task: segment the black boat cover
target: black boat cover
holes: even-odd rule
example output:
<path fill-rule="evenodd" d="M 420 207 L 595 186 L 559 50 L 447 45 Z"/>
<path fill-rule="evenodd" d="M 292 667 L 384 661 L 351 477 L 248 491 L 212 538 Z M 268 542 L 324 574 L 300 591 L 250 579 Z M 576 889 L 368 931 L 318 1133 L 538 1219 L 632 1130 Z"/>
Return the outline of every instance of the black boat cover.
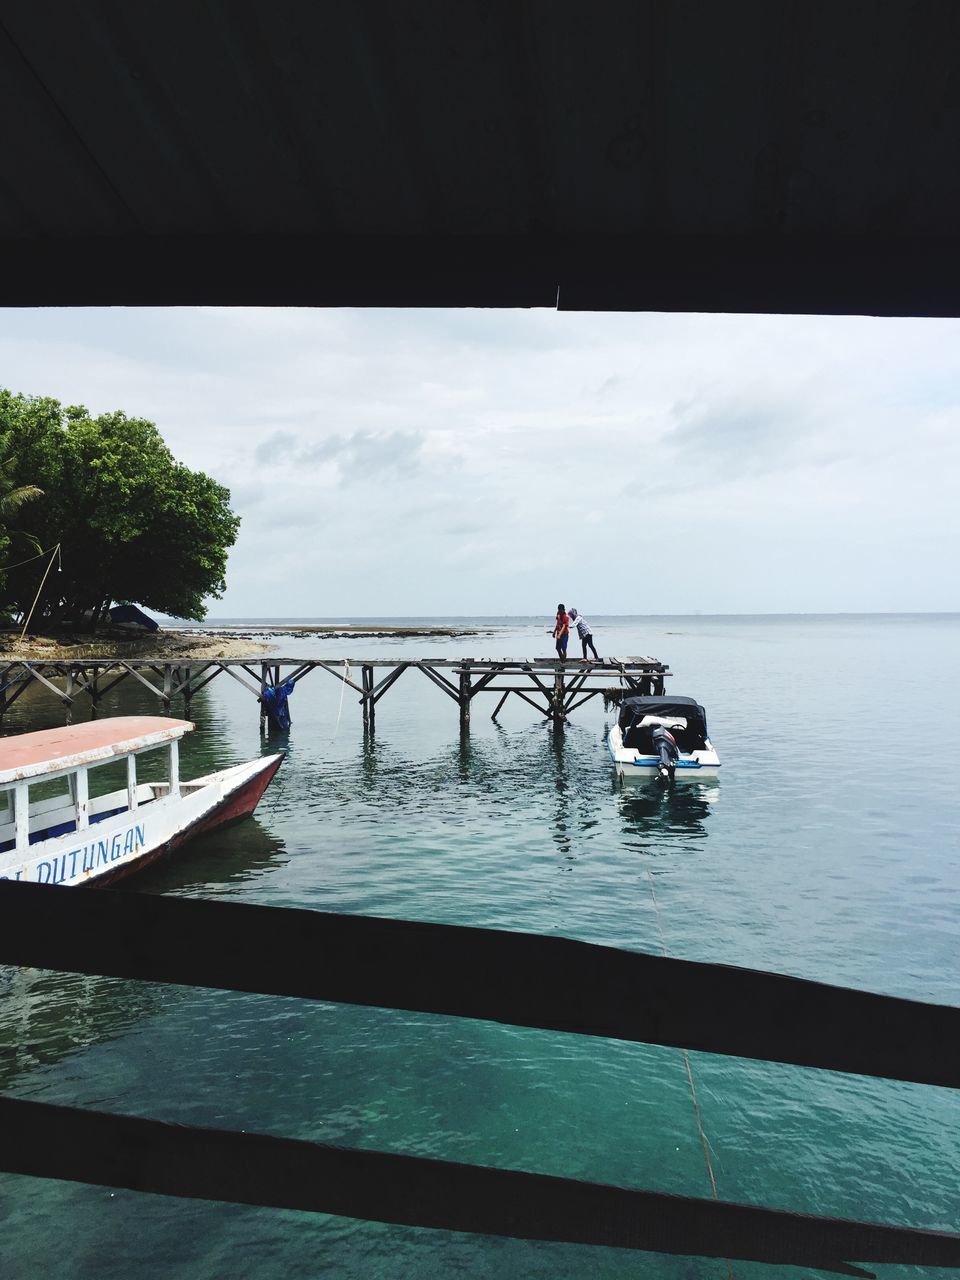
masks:
<path fill-rule="evenodd" d="M 705 710 L 695 699 L 681 696 L 632 696 L 623 699 L 619 710 L 618 723 L 623 730 L 633 724 L 637 724 L 645 716 L 650 715 L 666 718 L 684 718 L 687 722 L 688 729 L 705 738 L 707 734 Z"/>

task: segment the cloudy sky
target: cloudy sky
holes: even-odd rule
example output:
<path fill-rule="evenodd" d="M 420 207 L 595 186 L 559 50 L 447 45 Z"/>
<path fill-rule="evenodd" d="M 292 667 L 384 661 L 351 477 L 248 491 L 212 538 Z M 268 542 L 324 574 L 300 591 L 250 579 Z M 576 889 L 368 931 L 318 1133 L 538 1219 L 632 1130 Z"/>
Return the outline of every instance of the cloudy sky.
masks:
<path fill-rule="evenodd" d="M 0 386 L 86 405 L 93 414 L 116 409 L 155 420 L 176 458 L 226 484 L 243 525 L 229 562 L 227 595 L 211 603 L 210 616 L 549 615 L 560 598 L 588 614 L 956 610 L 960 541 L 960 321 L 491 311 L 192 309 L 0 310 Z"/>

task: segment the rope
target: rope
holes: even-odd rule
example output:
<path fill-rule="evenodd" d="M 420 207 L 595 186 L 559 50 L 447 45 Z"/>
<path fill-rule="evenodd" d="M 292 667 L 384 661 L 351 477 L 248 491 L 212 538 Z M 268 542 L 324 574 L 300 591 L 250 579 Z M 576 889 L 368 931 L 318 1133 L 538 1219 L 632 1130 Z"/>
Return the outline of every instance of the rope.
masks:
<path fill-rule="evenodd" d="M 5 564 L 0 566 L 0 572 L 6 572 L 11 569 L 16 568 L 42 558 L 57 548 L 42 550 L 36 555 L 25 560 L 11 565 Z"/>
<path fill-rule="evenodd" d="M 689 1086 L 698 1132 L 700 1138 L 713 1199 L 719 1200 L 718 1190 L 710 1154 L 710 1150 L 702 1119 L 702 1114 L 697 1095 L 688 1050 L 681 1048 L 680 1052 L 682 1056 Z M 669 955 L 662 926 L 660 911 L 653 880 L 649 868 L 645 866 L 644 870 L 647 878 L 655 912 L 656 925 L 662 951 L 665 957 Z M 728 1260 L 726 1264 L 729 1280 L 735 1280 L 731 1264 Z"/>
<path fill-rule="evenodd" d="M 55 557 L 57 558 L 58 568 L 62 571 L 61 545 L 59 541 L 50 553 L 50 560 L 41 580 L 38 590 L 25 621 L 20 636 L 21 642 L 25 636 L 38 601 L 42 593 L 47 578 L 53 566 Z"/>
<path fill-rule="evenodd" d="M 26 679 L 30 678 L 32 673 L 28 665 L 26 670 L 22 672 L 4 685 L 0 686 L 0 694 L 4 693 L 14 685 L 21 682 Z"/>
<path fill-rule="evenodd" d="M 344 663 L 344 673 L 341 685 L 341 691 L 339 707 L 333 736 L 331 741 L 335 740 L 338 730 L 341 716 L 346 685 L 346 681 L 349 676 L 350 669 L 349 660 L 345 658 Z"/>

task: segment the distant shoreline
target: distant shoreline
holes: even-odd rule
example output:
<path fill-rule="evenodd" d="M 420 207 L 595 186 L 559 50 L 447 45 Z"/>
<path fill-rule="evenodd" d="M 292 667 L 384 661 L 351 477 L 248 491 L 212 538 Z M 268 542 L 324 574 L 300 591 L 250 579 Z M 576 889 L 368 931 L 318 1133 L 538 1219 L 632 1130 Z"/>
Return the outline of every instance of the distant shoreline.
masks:
<path fill-rule="evenodd" d="M 446 637 L 471 636 L 486 634 L 485 630 L 475 627 L 382 625 L 374 623 L 368 625 L 350 624 L 312 624 L 272 623 L 265 620 L 262 625 L 255 622 L 241 623 L 207 623 L 167 628 L 178 633 L 202 635 L 214 634 L 235 636 L 309 634 L 323 634 L 332 636 L 371 637 L 383 636 L 420 637 L 442 636 Z"/>
<path fill-rule="evenodd" d="M 0 657 L 3 661 L 74 660 L 85 658 L 131 658 L 190 661 L 217 658 L 259 658 L 275 647 L 261 642 L 276 637 L 294 638 L 315 635 L 332 639 L 472 637 L 489 633 L 479 629 L 444 626 L 425 627 L 318 624 L 203 624 L 161 627 L 156 633 L 114 628 L 108 634 L 76 635 L 56 638 L 30 633 L 22 641 L 14 630 L 0 634 Z"/>

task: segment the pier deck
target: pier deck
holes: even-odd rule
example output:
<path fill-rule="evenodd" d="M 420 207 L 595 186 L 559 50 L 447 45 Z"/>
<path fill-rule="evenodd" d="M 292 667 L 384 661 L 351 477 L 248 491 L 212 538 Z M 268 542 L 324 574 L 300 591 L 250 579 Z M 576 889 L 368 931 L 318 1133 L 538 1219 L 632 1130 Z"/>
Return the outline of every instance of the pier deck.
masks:
<path fill-rule="evenodd" d="M 105 657 L 92 659 L 48 660 L 12 660 L 0 664 L 0 717 L 32 686 L 41 686 L 58 698 L 69 713 L 79 702 L 98 710 L 103 699 L 124 680 L 138 682 L 157 697 L 159 709 L 168 714 L 174 699 L 182 699 L 187 717 L 194 694 L 225 672 L 258 699 L 262 729 L 266 726 L 265 690 L 290 683 L 296 686 L 314 671 L 325 671 L 358 694 L 365 726 L 374 729 L 377 704 L 406 671 L 419 672 L 458 705 L 461 729 L 469 729 L 472 700 L 480 693 L 500 695 L 492 716 L 495 720 L 508 696 L 515 695 L 545 717 L 559 724 L 573 711 L 614 685 L 640 694 L 662 694 L 669 669 L 653 657 L 608 657 L 590 662 L 569 658 L 564 663 L 556 658 L 399 658 L 329 659 L 285 657 L 200 659 L 196 661 Z"/>

